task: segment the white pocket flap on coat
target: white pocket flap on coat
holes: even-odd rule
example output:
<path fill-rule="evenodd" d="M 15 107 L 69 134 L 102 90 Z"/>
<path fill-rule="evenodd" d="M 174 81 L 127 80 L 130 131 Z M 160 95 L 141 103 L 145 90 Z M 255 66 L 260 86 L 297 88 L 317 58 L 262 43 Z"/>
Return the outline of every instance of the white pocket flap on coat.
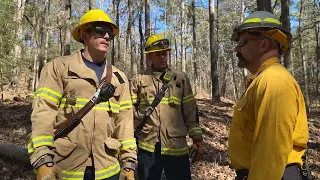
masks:
<path fill-rule="evenodd" d="M 187 135 L 187 131 L 186 127 L 179 127 L 181 128 L 173 127 L 169 127 L 167 128 L 167 132 L 169 136 L 170 137 L 174 137 L 172 138 L 177 137 L 183 137 Z"/>
<path fill-rule="evenodd" d="M 76 148 L 77 144 L 73 142 L 72 143 L 69 139 L 63 138 L 57 138 L 59 139 L 55 140 L 54 145 L 56 148 L 56 152 L 60 155 L 64 157 L 67 156 Z"/>
<path fill-rule="evenodd" d="M 106 138 L 108 139 L 104 142 L 105 144 L 108 148 L 109 149 L 114 150 L 118 150 L 120 148 L 121 144 L 119 141 L 113 138 Z"/>

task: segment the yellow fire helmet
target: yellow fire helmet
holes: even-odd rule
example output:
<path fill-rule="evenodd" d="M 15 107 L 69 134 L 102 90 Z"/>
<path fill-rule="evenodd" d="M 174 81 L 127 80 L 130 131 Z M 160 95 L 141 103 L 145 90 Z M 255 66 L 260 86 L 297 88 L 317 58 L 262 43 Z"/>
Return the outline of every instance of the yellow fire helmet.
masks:
<path fill-rule="evenodd" d="M 241 33 L 246 32 L 250 34 L 260 33 L 275 40 L 280 46 L 280 54 L 284 54 L 287 51 L 289 43 L 292 37 L 291 33 L 286 30 L 282 28 L 280 21 L 271 13 L 266 11 L 256 11 L 245 18 L 241 25 L 237 25 L 235 26 L 233 32 L 231 39 L 231 40 L 236 41 L 238 41 Z"/>
<path fill-rule="evenodd" d="M 99 9 L 97 10 L 90 10 L 81 17 L 79 25 L 74 29 L 72 34 L 74 39 L 79 42 L 81 42 L 81 38 L 80 36 L 83 30 L 89 28 L 87 27 L 91 27 L 91 23 L 94 22 L 104 22 L 110 24 L 112 28 L 114 35 L 118 35 L 119 31 L 119 30 L 116 24 L 113 23 L 108 15 L 101 10 Z"/>
<path fill-rule="evenodd" d="M 170 46 L 170 42 L 169 39 L 163 37 L 165 36 L 158 34 L 154 34 L 147 38 L 145 45 L 145 52 L 143 53 L 147 54 L 153 52 L 169 50 L 171 50 Z"/>

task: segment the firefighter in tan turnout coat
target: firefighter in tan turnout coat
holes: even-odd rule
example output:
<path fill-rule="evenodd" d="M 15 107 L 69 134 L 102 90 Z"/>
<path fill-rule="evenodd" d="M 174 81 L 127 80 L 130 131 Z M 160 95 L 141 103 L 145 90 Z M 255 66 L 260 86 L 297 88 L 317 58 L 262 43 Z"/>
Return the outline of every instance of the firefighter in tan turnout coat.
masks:
<path fill-rule="evenodd" d="M 145 51 L 148 63 L 150 65 L 144 73 L 135 75 L 131 80 L 131 89 L 132 99 L 135 109 L 135 128 L 142 123 L 142 119 L 147 109 L 152 103 L 163 84 L 163 77 L 165 72 L 174 73 L 169 83 L 169 87 L 158 105 L 154 109 L 150 117 L 145 123 L 141 132 L 138 137 L 138 169 L 139 179 L 144 180 L 155 180 L 160 179 L 163 168 L 168 180 L 186 180 L 191 179 L 190 166 L 186 136 L 189 135 L 198 146 L 197 147 L 201 145 L 202 138 L 202 134 L 197 116 L 197 108 L 195 98 L 192 92 L 191 86 L 187 75 L 183 72 L 169 68 L 167 64 L 168 57 L 171 49 L 169 46 L 169 40 L 158 34 L 150 36 L 147 40 Z"/>
<path fill-rule="evenodd" d="M 83 118 L 80 124 L 65 137 L 59 138 L 54 141 L 53 135 L 58 126 L 84 106 L 95 93 L 101 79 L 105 77 L 107 73 L 106 62 L 104 56 L 110 46 L 114 36 L 118 34 L 118 28 L 102 10 L 91 10 L 81 17 L 79 26 L 74 29 L 73 34 L 74 39 L 84 44 L 84 48 L 76 53 L 69 56 L 60 57 L 49 62 L 43 69 L 41 73 L 39 86 L 33 103 L 32 122 L 32 133 L 31 140 L 28 146 L 28 151 L 30 154 L 31 163 L 37 171 L 37 179 L 68 179 L 72 180 L 93 179 L 106 179 L 113 180 L 124 179 L 133 179 L 136 156 L 136 145 L 133 133 L 133 112 L 128 80 L 124 74 L 116 68 L 112 67 L 113 72 L 111 82 L 116 88 L 113 97 L 106 101 L 96 104 Z"/>

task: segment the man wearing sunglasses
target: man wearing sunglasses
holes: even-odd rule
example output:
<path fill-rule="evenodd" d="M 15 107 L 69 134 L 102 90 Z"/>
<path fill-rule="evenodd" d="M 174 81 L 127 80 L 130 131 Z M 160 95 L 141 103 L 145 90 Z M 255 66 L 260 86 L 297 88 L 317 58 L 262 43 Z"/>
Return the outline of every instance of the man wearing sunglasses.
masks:
<path fill-rule="evenodd" d="M 92 180 L 97 179 L 120 180 L 133 180 L 136 161 L 136 145 L 133 133 L 134 128 L 132 104 L 128 81 L 124 73 L 113 66 L 106 65 L 105 55 L 109 49 L 111 42 L 116 35 L 118 35 L 119 29 L 102 10 L 90 10 L 80 18 L 80 23 L 74 30 L 72 35 L 75 40 L 84 44 L 84 48 L 76 53 L 69 56 L 60 57 L 49 62 L 43 69 L 41 73 L 39 87 L 33 105 L 33 110 L 31 118 L 32 122 L 32 137 L 27 149 L 30 154 L 31 163 L 37 171 L 37 180 L 52 179 L 77 179 Z M 63 122 L 64 122 L 76 113 L 88 103 L 99 91 L 100 83 L 105 78 L 108 83 L 110 80 L 114 90 L 111 95 L 111 98 L 103 99 L 96 104 L 81 120 L 80 124 L 75 127 L 71 132 L 64 136 L 59 138 L 53 138 L 55 132 Z"/>
<path fill-rule="evenodd" d="M 252 75 L 240 100 L 234 105 L 234 113 L 229 136 L 229 146 L 228 153 L 231 160 L 232 167 L 236 170 L 237 175 L 236 180 L 297 180 L 306 179 L 302 175 L 302 171 L 305 167 L 302 157 L 307 148 L 308 134 L 308 126 L 305 105 L 303 95 L 298 84 L 292 75 L 280 64 L 279 57 L 287 51 L 291 38 L 291 34 L 282 28 L 280 22 L 273 14 L 263 11 L 257 11 L 245 18 L 241 25 L 235 27 L 232 36 L 232 40 L 237 42 L 235 49 L 236 54 L 239 60 L 239 67 L 248 69 Z"/>
<path fill-rule="evenodd" d="M 188 77 L 185 73 L 168 67 L 168 59 L 170 55 L 170 47 L 169 40 L 159 33 L 148 37 L 145 46 L 145 52 L 148 65 L 147 69 L 144 73 L 136 75 L 131 79 L 131 91 L 135 114 L 135 125 L 136 131 L 139 126 L 143 127 L 140 133 L 136 135 L 138 147 L 138 170 L 139 180 L 160 180 L 164 168 L 167 180 L 191 180 L 190 165 L 186 138 L 187 134 L 193 139 L 198 160 L 203 153 L 201 148 L 202 134 L 199 124 L 199 120 L 197 116 L 197 108 L 196 103 Z M 142 122 L 150 108 L 154 110 L 144 123 Z M 165 92 L 164 96 L 158 100 L 160 92 Z M 160 104 L 153 105 L 157 99 Z M 165 84 L 169 87 L 164 90 Z"/>

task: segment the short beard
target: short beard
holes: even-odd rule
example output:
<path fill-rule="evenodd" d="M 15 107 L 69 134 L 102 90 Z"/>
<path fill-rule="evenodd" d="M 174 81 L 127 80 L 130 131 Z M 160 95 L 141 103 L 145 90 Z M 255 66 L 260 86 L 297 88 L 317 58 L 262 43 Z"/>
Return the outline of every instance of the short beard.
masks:
<path fill-rule="evenodd" d="M 239 68 L 245 68 L 246 64 L 246 60 L 241 53 L 237 52 L 236 55 L 237 56 L 239 61 L 238 60 L 238 64 L 237 64 Z"/>

